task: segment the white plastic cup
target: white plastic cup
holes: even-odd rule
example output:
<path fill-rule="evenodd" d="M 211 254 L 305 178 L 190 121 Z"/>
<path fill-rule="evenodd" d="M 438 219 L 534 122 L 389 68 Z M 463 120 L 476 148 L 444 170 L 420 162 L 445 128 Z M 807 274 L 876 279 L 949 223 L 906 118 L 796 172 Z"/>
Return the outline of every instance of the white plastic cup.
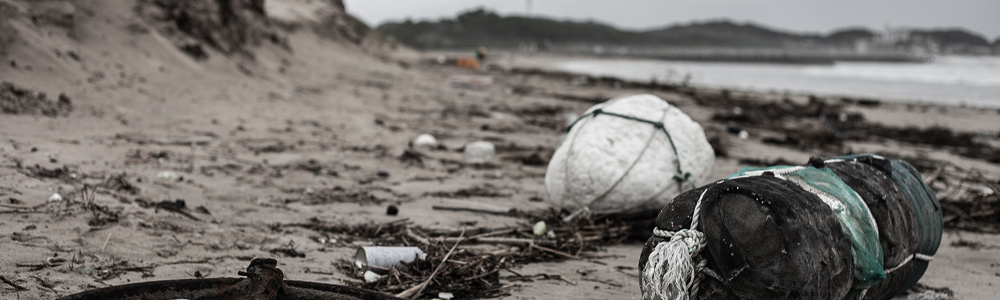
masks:
<path fill-rule="evenodd" d="M 426 259 L 426 253 L 417 247 L 389 247 L 371 246 L 369 247 L 362 247 L 357 250 L 355 257 L 355 266 L 362 272 L 367 270 L 372 267 L 373 271 L 382 271 L 400 266 L 404 263 L 409 263 L 418 259 L 422 260 Z"/>

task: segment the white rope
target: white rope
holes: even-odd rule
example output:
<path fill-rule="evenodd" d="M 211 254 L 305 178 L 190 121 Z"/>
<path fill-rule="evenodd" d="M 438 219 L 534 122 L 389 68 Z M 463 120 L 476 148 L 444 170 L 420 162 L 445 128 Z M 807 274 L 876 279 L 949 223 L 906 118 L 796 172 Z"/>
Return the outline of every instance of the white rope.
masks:
<path fill-rule="evenodd" d="M 886 269 L 884 273 L 889 274 L 899 269 L 915 259 L 924 261 L 929 262 L 933 260 L 933 256 L 919 253 L 915 253 L 909 256 L 908 256 L 899 264 L 891 268 Z"/>
<path fill-rule="evenodd" d="M 683 229 L 677 232 L 673 232 L 668 242 L 662 242 L 657 245 L 650 254 L 643 272 L 643 294 L 646 299 L 671 300 L 684 300 L 691 299 L 689 292 L 695 283 L 696 271 L 694 259 L 706 244 L 703 233 L 693 230 Z M 654 228 L 654 232 L 659 230 Z"/>
<path fill-rule="evenodd" d="M 641 287 L 644 299 L 651 300 L 686 300 L 691 299 L 697 294 L 698 286 L 704 276 L 699 274 L 705 268 L 706 260 L 698 255 L 707 243 L 704 234 L 696 230 L 699 220 L 700 210 L 703 198 L 708 189 L 706 189 L 700 196 L 695 206 L 690 229 L 682 229 L 676 232 L 667 231 L 654 227 L 653 234 L 670 240 L 658 243 L 651 252 L 642 271 L 642 282 Z M 699 261 L 695 264 L 696 256 Z"/>

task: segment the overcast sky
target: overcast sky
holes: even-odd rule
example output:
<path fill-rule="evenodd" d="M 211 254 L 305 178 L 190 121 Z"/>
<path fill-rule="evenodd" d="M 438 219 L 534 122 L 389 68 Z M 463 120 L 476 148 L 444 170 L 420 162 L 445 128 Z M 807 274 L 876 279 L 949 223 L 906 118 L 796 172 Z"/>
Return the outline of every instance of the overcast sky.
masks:
<path fill-rule="evenodd" d="M 1000 36 L 1000 0 L 530 0 L 359 0 L 345 0 L 347 10 L 373 27 L 387 21 L 409 18 L 416 20 L 436 20 L 442 18 L 453 18 L 457 13 L 477 7 L 484 7 L 504 15 L 525 15 L 528 11 L 526 3 L 530 2 L 532 15 L 558 19 L 594 20 L 626 29 L 645 29 L 674 24 L 725 18 L 740 22 L 751 21 L 774 28 L 797 32 L 828 33 L 834 29 L 852 26 L 862 26 L 879 30 L 888 25 L 896 27 L 945 28 L 962 27 L 983 34 L 991 41 Z"/>

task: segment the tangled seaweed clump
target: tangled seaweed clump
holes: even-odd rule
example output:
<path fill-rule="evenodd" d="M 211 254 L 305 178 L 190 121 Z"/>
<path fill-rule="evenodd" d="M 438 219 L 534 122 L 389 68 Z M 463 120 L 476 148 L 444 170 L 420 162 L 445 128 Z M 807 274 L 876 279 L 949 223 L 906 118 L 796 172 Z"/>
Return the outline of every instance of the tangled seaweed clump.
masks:
<path fill-rule="evenodd" d="M 499 228 L 468 228 L 460 230 L 437 230 L 415 227 L 407 218 L 385 223 L 373 223 L 349 225 L 328 223 L 314 218 L 307 223 L 282 225 L 307 228 L 316 231 L 341 236 L 340 240 L 346 242 L 365 240 L 379 246 L 418 246 L 427 254 L 426 259 L 406 264 L 398 268 L 370 268 L 381 276 L 375 281 L 349 281 L 349 285 L 390 293 L 405 293 L 408 289 L 426 282 L 425 294 L 448 292 L 462 298 L 494 297 L 507 295 L 507 288 L 512 287 L 515 282 L 530 282 L 539 278 L 563 280 L 559 275 L 540 274 L 522 275 L 513 269 L 528 263 L 561 261 L 569 259 L 586 259 L 591 251 L 597 250 L 603 245 L 620 243 L 627 238 L 633 225 L 610 217 L 592 216 L 566 221 L 565 216 L 554 210 L 549 210 L 531 213 L 511 213 L 548 224 L 544 234 L 536 236 L 533 226 L 522 226 Z M 341 271 L 357 279 L 365 280 L 364 270 L 359 270 L 353 261 L 342 259 L 336 264 Z M 501 270 L 513 275 L 501 276 Z"/>

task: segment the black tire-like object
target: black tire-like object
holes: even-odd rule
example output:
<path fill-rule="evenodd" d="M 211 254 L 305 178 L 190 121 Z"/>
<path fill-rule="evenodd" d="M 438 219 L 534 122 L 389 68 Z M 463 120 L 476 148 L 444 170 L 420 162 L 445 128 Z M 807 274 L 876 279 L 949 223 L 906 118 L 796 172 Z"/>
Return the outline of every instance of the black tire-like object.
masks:
<path fill-rule="evenodd" d="M 723 180 L 681 194 L 660 211 L 655 224 L 659 229 L 673 232 L 690 228 L 693 213 L 698 197 L 705 191 L 698 231 L 704 232 L 707 244 L 701 255 L 707 260 L 707 268 L 720 277 L 704 276 L 695 299 L 840 299 L 851 292 L 851 271 L 854 267 L 850 240 L 841 230 L 831 210 L 812 194 L 793 183 L 771 176 L 758 176 Z M 886 279 L 864 291 L 864 299 L 890 299 L 912 287 L 926 271 L 928 260 L 916 256 L 934 256 L 940 243 L 942 231 L 942 218 L 940 205 L 933 191 L 923 181 L 919 173 L 909 164 L 901 160 L 888 160 L 876 155 L 854 155 L 827 160 L 811 159 L 809 165 L 819 168 L 828 168 L 861 197 L 875 220 L 883 253 L 882 265 L 887 270 Z M 654 247 L 667 239 L 655 235 L 648 239 L 640 257 L 639 267 L 642 271 Z"/>
<path fill-rule="evenodd" d="M 726 180 L 682 193 L 661 211 L 656 223 L 661 230 L 674 231 L 690 227 L 694 207 L 702 192 L 708 189 L 703 198 L 699 230 L 705 234 L 707 245 L 701 254 L 706 257 L 708 268 L 717 272 L 721 280 L 708 277 L 703 280 L 697 299 L 840 299 L 852 286 L 854 264 L 850 239 L 841 230 L 839 222 L 829 208 L 816 195 L 807 192 L 792 182 L 767 175 Z M 648 240 L 640 257 L 640 271 L 644 268 L 652 249 L 665 239 L 655 236 Z"/>

